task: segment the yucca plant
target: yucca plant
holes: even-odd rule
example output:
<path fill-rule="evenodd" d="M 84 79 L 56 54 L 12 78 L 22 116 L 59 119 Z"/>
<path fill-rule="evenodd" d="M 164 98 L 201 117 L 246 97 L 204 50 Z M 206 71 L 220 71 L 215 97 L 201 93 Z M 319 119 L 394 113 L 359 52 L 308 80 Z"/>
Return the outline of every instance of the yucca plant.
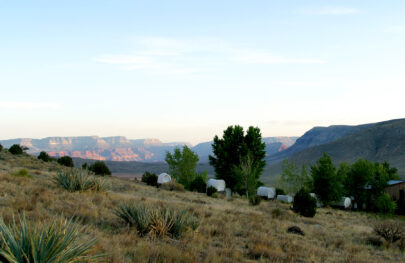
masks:
<path fill-rule="evenodd" d="M 199 226 L 200 222 L 196 216 L 186 210 L 178 210 L 168 207 L 159 206 L 157 207 L 147 207 L 143 205 L 129 204 L 121 204 L 115 212 L 115 214 L 128 224 L 131 228 L 133 226 L 138 230 L 139 235 L 143 236 L 149 233 L 159 237 L 168 236 L 175 238 L 179 238 L 183 233 L 189 229 L 195 230 Z"/>
<path fill-rule="evenodd" d="M 24 216 L 18 220 L 18 225 L 14 220 L 12 224 L 8 225 L 0 217 L 0 261 L 10 263 L 46 263 L 79 262 L 85 261 L 90 262 L 100 258 L 102 255 L 90 255 L 89 251 L 96 242 L 95 238 L 88 235 L 86 229 L 77 225 L 70 220 L 58 220 L 54 221 L 50 224 L 38 224 L 27 222 Z"/>
<path fill-rule="evenodd" d="M 104 180 L 100 178 L 97 178 L 91 175 L 85 170 L 78 170 L 63 170 L 58 172 L 54 180 L 57 185 L 71 192 L 80 191 L 85 191 L 89 190 L 94 191 L 102 191 L 106 190 L 106 184 Z"/>
<path fill-rule="evenodd" d="M 130 227 L 135 226 L 135 227 L 140 235 L 142 236 L 148 233 L 150 229 L 151 215 L 149 209 L 142 205 L 128 204 L 121 204 L 117 210 L 116 209 L 115 214 L 128 224 Z"/>

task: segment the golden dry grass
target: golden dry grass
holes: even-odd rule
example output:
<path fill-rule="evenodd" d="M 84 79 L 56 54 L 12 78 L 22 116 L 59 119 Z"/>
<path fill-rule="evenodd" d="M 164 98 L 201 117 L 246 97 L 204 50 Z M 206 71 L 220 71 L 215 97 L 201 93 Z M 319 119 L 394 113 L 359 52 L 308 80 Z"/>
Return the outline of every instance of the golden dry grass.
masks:
<path fill-rule="evenodd" d="M 381 219 L 372 214 L 358 213 L 329 209 L 318 209 L 315 218 L 303 218 L 293 213 L 288 205 L 273 201 L 266 201 L 255 207 L 250 206 L 247 200 L 242 198 L 210 198 L 203 194 L 161 190 L 135 182 L 116 178 L 108 178 L 109 190 L 101 193 L 89 192 L 77 192 L 71 193 L 59 188 L 52 182 L 52 178 L 61 167 L 55 163 L 45 163 L 28 156 L 13 156 L 1 151 L 0 156 L 0 213 L 6 222 L 11 222 L 13 215 L 24 213 L 29 220 L 47 222 L 59 217 L 73 218 L 90 229 L 99 240 L 95 248 L 95 253 L 106 253 L 105 262 L 289 262 L 405 262 L 405 254 L 396 246 L 387 244 L 377 248 L 367 244 L 366 240 L 373 235 L 372 224 Z M 151 236 L 139 237 L 134 229 L 129 229 L 113 212 L 123 202 L 145 203 L 149 205 L 160 204 L 186 209 L 196 214 L 201 220 L 200 228 L 193 232 L 187 232 L 180 239 L 158 238 Z M 298 226 L 305 232 L 305 236 L 286 233 L 289 226 Z M 23 168 L 27 169 L 32 178 L 12 176 L 12 173 Z M 398 222 L 405 223 L 401 218 L 395 218 Z"/>

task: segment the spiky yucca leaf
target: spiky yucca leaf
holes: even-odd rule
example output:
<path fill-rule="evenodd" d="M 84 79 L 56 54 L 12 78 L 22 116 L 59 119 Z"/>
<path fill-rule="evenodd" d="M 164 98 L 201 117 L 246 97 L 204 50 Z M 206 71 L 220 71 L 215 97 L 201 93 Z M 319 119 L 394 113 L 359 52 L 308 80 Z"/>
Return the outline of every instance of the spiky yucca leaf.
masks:
<path fill-rule="evenodd" d="M 0 220 L 0 254 L 5 262 L 14 263 L 25 263 L 29 262 L 36 263 L 56 263 L 69 262 L 92 261 L 101 257 L 101 255 L 89 255 L 90 248 L 96 243 L 96 239 L 88 235 L 86 229 L 75 224 L 70 220 L 57 220 L 47 225 L 30 223 L 23 217 L 19 219 L 19 225 L 14 221 L 11 225 L 6 225 L 1 217 Z"/>
<path fill-rule="evenodd" d="M 148 233 L 150 229 L 151 215 L 150 210 L 146 208 L 146 207 L 142 205 L 128 204 L 121 204 L 117 210 L 116 209 L 115 214 L 128 224 L 130 225 L 128 226 L 135 226 L 140 235 L 144 235 Z"/>
<path fill-rule="evenodd" d="M 89 190 L 98 192 L 106 190 L 107 187 L 105 182 L 103 179 L 94 177 L 84 170 L 71 170 L 65 169 L 67 170 L 59 171 L 54 179 L 55 183 L 59 186 L 71 192 L 80 191 L 85 191 Z"/>

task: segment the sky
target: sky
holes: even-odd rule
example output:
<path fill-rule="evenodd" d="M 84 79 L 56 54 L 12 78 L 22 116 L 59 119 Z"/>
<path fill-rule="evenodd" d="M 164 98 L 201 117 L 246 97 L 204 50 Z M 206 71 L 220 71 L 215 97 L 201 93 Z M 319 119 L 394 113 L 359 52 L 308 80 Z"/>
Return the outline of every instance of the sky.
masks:
<path fill-rule="evenodd" d="M 288 0 L 266 0 L 142 1 L 103 0 L 91 1 L 24 1 L 0 0 L 0 139 L 22 138 L 41 138 L 51 136 L 125 136 L 131 139 L 158 138 L 165 142 L 186 141 L 194 144 L 210 140 L 231 125 L 258 126 L 264 136 L 300 136 L 312 127 L 340 124 L 352 125 L 405 117 L 405 1 L 355 0 Z"/>

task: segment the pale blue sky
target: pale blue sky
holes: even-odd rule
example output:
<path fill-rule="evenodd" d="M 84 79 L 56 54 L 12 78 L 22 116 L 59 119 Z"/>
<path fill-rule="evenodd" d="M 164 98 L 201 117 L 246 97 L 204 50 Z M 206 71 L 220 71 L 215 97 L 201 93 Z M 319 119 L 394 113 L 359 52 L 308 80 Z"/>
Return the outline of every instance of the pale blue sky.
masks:
<path fill-rule="evenodd" d="M 0 138 L 94 135 L 107 136 L 122 135 L 131 138 L 159 138 L 165 141 L 189 141 L 193 143 L 211 140 L 215 134 L 220 134 L 229 125 L 235 124 L 260 126 L 263 136 L 300 135 L 313 126 L 337 124 L 357 124 L 405 117 L 405 1 L 353 1 L 338 0 L 324 1 L 254 1 L 118 1 L 0 1 Z"/>

